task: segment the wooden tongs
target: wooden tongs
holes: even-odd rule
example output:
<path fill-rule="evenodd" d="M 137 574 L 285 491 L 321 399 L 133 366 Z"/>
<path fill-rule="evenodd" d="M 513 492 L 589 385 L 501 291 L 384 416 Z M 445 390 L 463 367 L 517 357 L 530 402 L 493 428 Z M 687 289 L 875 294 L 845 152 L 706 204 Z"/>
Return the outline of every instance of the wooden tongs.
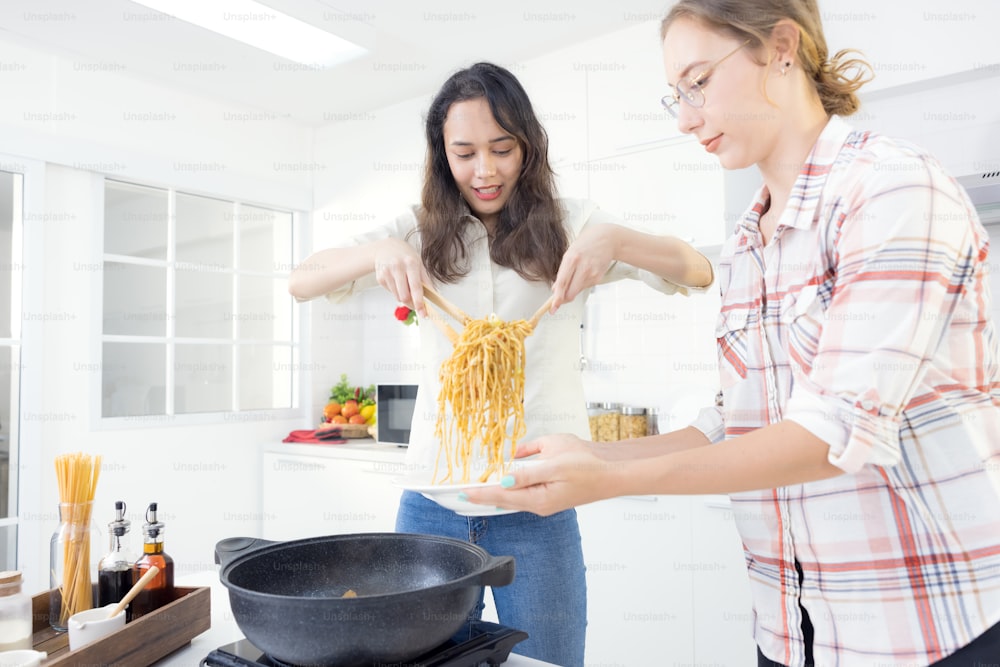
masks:
<path fill-rule="evenodd" d="M 436 306 L 449 315 L 463 326 L 467 325 L 473 318 L 442 296 L 432 287 L 425 283 L 422 286 L 425 299 Z M 430 317 L 452 343 L 457 342 L 459 335 L 451 326 L 435 313 L 429 311 Z M 550 310 L 554 298 L 554 294 L 536 311 L 528 321 L 529 326 L 533 330 L 537 325 L 542 316 Z"/>

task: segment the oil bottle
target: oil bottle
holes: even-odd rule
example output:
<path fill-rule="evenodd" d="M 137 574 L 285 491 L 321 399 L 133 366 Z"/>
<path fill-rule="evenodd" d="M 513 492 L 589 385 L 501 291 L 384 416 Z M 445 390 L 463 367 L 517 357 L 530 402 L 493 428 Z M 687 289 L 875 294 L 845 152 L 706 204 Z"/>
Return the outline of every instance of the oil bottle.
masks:
<path fill-rule="evenodd" d="M 129 546 L 129 532 L 131 524 L 125 517 L 126 504 L 122 501 L 115 501 L 115 519 L 108 524 L 110 545 L 109 551 L 100 561 L 98 567 L 98 607 L 118 602 L 126 595 L 133 583 L 133 567 L 134 555 Z M 126 622 L 131 621 L 133 616 L 131 603 L 126 609 Z"/>
<path fill-rule="evenodd" d="M 149 503 L 142 528 L 143 534 L 143 552 L 133 566 L 133 581 L 138 581 L 149 568 L 155 565 L 160 571 L 133 600 L 133 617 L 137 618 L 154 610 L 172 601 L 174 585 L 174 561 L 164 550 L 164 523 L 157 519 L 157 502 Z"/>

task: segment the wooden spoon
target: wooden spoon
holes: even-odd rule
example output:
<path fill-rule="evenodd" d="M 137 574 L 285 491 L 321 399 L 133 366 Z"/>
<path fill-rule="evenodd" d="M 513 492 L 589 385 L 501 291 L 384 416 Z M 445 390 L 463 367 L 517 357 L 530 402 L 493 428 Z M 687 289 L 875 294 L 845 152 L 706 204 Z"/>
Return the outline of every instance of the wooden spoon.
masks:
<path fill-rule="evenodd" d="M 532 316 L 528 321 L 529 326 L 533 330 L 538 324 L 540 320 L 550 309 L 554 300 L 554 295 L 549 297 L 546 301 Z"/>
<path fill-rule="evenodd" d="M 143 575 L 131 588 L 117 605 L 113 609 L 108 618 L 112 618 L 123 611 L 128 604 L 132 601 L 159 572 L 159 568 L 154 565 L 149 568 Z"/>

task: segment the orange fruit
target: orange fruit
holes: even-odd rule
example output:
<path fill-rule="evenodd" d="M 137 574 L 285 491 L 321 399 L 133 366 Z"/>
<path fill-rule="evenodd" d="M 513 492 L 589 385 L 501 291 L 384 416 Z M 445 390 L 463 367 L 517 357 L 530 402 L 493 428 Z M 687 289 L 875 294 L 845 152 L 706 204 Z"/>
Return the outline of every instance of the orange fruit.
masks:
<path fill-rule="evenodd" d="M 339 415 L 334 415 L 331 419 L 331 423 L 342 424 L 348 423 L 347 418 L 341 414 L 337 414 Z"/>
<path fill-rule="evenodd" d="M 359 413 L 359 407 L 357 401 L 353 399 L 348 399 L 350 400 L 345 401 L 341 408 L 340 414 L 347 418 Z"/>
<path fill-rule="evenodd" d="M 348 423 L 353 424 L 366 424 L 366 419 L 360 414 L 354 414 L 348 419 Z"/>
<path fill-rule="evenodd" d="M 328 420 L 337 415 L 341 414 L 342 406 L 338 402 L 334 401 L 330 401 L 324 408 L 323 415 Z"/>

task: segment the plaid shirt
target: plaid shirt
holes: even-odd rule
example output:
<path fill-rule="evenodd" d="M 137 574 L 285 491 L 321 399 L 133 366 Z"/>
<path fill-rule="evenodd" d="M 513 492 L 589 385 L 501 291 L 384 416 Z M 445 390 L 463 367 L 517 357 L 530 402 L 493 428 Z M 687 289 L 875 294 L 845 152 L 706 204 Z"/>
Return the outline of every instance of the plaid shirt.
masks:
<path fill-rule="evenodd" d="M 832 479 L 731 496 L 735 520 L 744 544 L 755 610 L 754 636 L 766 656 L 792 666 L 804 665 L 800 603 L 815 626 L 814 655 L 817 666 L 926 665 L 957 651 L 1000 619 L 1000 359 L 986 274 L 987 236 L 964 192 L 934 159 L 912 145 L 853 129 L 834 116 L 821 134 L 796 181 L 773 238 L 764 246 L 757 223 L 769 196 L 763 188 L 722 251 L 718 275 L 723 299 L 716 330 L 722 388 L 720 406 L 703 412 L 694 424 L 716 443 L 789 418 L 829 444 L 829 460 L 848 473 Z"/>

